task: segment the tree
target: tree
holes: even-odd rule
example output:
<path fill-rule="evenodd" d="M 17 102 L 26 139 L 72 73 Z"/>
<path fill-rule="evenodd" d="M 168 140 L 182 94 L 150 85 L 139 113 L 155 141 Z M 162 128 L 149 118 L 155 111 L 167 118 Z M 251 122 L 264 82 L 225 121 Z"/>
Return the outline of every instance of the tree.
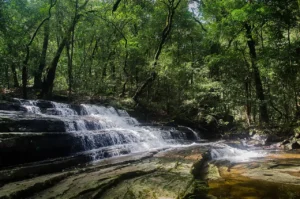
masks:
<path fill-rule="evenodd" d="M 79 7 L 76 6 L 75 12 L 75 15 L 61 42 L 60 43 L 56 52 L 54 58 L 53 58 L 49 68 L 48 69 L 46 77 L 44 81 L 43 82 L 43 87 L 42 91 L 41 96 L 48 98 L 50 98 L 52 95 L 53 87 L 55 76 L 57 66 L 62 52 L 65 46 L 70 39 L 71 35 L 71 34 L 75 29 L 75 27 L 79 20 L 82 15 L 82 13 L 80 13 L 87 5 L 89 1 L 90 0 L 85 0 L 85 2 Z M 76 5 L 77 5 L 78 0 L 77 2 L 76 0 Z"/>
<path fill-rule="evenodd" d="M 164 45 L 166 43 L 167 37 L 168 37 L 170 33 L 172 28 L 173 20 L 175 13 L 175 12 L 181 1 L 181 0 L 171 0 L 167 2 L 163 1 L 163 2 L 166 6 L 168 10 L 168 14 L 165 27 L 163 30 L 159 44 L 155 53 L 154 60 L 152 66 L 152 68 L 155 68 L 157 66 L 160 55 Z M 156 79 L 157 73 L 154 71 L 152 71 L 149 78 L 145 81 L 141 87 L 139 87 L 133 97 L 134 101 L 136 101 L 136 103 L 139 103 L 138 99 L 141 94 L 147 86 L 152 84 L 152 82 Z"/>

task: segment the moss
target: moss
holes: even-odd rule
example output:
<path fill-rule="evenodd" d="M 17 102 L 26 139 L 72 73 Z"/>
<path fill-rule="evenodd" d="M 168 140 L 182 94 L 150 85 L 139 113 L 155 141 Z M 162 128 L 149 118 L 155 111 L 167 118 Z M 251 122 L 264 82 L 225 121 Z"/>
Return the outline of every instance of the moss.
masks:
<path fill-rule="evenodd" d="M 205 199 L 209 198 L 208 196 L 208 192 L 209 190 L 208 186 L 206 182 L 202 180 L 194 180 L 191 187 L 193 188 L 186 192 L 188 193 L 186 194 L 181 198 L 184 199 L 199 199 L 197 198 Z"/>
<path fill-rule="evenodd" d="M 211 180 L 215 180 L 221 178 L 220 174 L 219 173 L 218 167 L 212 164 L 208 163 L 207 171 L 207 175 L 206 178 Z"/>
<path fill-rule="evenodd" d="M 182 198 L 186 191 L 186 187 L 190 184 L 189 182 L 193 180 L 191 175 L 185 175 L 178 173 L 170 172 L 166 170 L 160 170 L 153 173 L 145 175 L 128 180 L 124 181 L 116 186 L 113 190 L 108 190 L 103 196 L 103 198 L 127 198 L 131 195 L 131 198 L 141 198 L 156 199 L 160 197 L 173 198 Z"/>

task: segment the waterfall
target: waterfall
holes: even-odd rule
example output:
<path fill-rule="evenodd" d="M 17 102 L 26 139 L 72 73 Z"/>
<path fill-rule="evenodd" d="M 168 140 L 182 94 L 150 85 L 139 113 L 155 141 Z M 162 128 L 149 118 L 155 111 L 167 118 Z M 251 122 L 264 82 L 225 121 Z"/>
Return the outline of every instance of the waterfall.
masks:
<path fill-rule="evenodd" d="M 38 114 L 42 113 L 41 112 L 40 108 L 37 106 L 35 101 L 29 100 L 23 100 L 15 98 L 13 99 L 15 100 L 19 103 L 20 103 L 22 108 L 24 108 L 27 113 Z"/>
<path fill-rule="evenodd" d="M 80 141 L 83 149 L 92 152 L 93 159 L 98 159 L 125 154 L 147 151 L 155 149 L 168 147 L 181 144 L 187 141 L 187 137 L 184 132 L 179 131 L 174 128 L 162 129 L 162 128 L 146 126 L 140 126 L 138 121 L 130 116 L 125 110 L 116 109 L 112 107 L 99 106 L 86 104 L 75 105 L 46 101 L 36 100 L 27 100 L 15 99 L 25 110 L 26 113 L 31 114 L 35 114 L 39 117 L 60 119 L 65 125 L 66 133 L 71 135 Z M 197 140 L 201 138 L 192 129 L 188 129 L 194 133 Z"/>
<path fill-rule="evenodd" d="M 178 126 L 181 127 L 188 129 L 191 133 L 192 132 L 197 141 L 200 141 L 200 137 L 198 133 L 191 128 L 190 127 L 182 126 Z"/>

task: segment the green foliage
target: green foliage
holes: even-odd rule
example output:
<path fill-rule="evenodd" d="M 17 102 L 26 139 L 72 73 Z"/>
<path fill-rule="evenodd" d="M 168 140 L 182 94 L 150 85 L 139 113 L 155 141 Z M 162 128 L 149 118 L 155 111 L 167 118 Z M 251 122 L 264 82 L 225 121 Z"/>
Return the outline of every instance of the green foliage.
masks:
<path fill-rule="evenodd" d="M 166 0 L 153 1 L 149 0 L 139 1 L 135 0 L 121 1 L 116 11 L 112 13 L 114 1 L 94 1 L 90 0 L 85 8 L 78 13 L 80 18 L 68 40 L 72 50 L 72 95 L 101 95 L 117 97 L 124 92 L 125 101 L 130 98 L 145 81 L 153 69 L 159 74 L 153 85 L 141 96 L 143 101 L 159 110 L 164 114 L 186 116 L 192 120 L 198 120 L 222 113 L 231 114 L 246 121 L 245 106 L 251 107 L 249 118 L 257 122 L 260 103 L 266 103 L 273 123 L 283 123 L 292 119 L 297 115 L 300 85 L 299 72 L 299 5 L 297 0 L 252 1 L 236 0 L 201 0 L 197 14 L 189 10 L 190 1 L 183 0 L 176 10 L 170 35 L 167 39 L 155 70 L 151 67 L 166 21 L 167 14 Z M 0 1 L 0 67 L 3 72 L 0 78 L 1 88 L 11 88 L 16 81 L 21 84 L 21 67 L 26 55 L 26 45 L 43 19 L 48 16 L 51 0 L 11 0 L 9 1 Z M 68 32 L 78 8 L 84 4 L 84 0 L 58 1 L 52 10 L 49 22 L 50 26 L 46 59 L 46 66 L 43 70 L 43 76 L 46 75 L 60 43 Z M 37 33 L 36 38 L 30 47 L 29 70 L 28 82 L 31 87 L 40 63 L 44 39 L 43 27 Z M 60 57 L 55 76 L 54 91 L 67 90 L 70 82 L 69 62 L 66 47 Z M 252 61 L 247 43 L 245 24 L 251 26 L 251 35 L 255 43 L 257 57 L 254 61 L 258 69 L 265 95 L 265 101 L 259 101 L 256 95 L 256 86 Z M 133 101 L 127 100 L 128 104 L 133 105 Z"/>

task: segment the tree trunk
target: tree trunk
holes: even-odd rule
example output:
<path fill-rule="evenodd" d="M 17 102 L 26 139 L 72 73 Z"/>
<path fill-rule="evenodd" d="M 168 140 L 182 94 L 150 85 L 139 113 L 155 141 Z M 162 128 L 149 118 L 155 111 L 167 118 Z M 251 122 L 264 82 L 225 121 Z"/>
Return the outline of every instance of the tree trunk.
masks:
<path fill-rule="evenodd" d="M 56 52 L 55 56 L 52 61 L 47 73 L 47 75 L 43 82 L 42 90 L 41 95 L 44 98 L 51 98 L 53 89 L 53 84 L 54 82 L 57 65 L 59 61 L 61 54 L 65 46 L 68 39 L 67 35 L 62 41 L 59 46 L 59 47 Z"/>
<path fill-rule="evenodd" d="M 39 67 L 37 71 L 36 72 L 34 79 L 34 88 L 42 88 L 42 74 L 44 69 L 46 65 L 46 59 L 48 44 L 49 43 L 50 25 L 49 20 L 48 20 L 45 25 L 44 30 L 44 36 L 43 47 L 41 55 L 39 62 Z"/>
<path fill-rule="evenodd" d="M 10 84 L 9 71 L 9 67 L 7 64 L 4 68 L 5 72 L 5 78 L 6 84 L 8 89 L 10 89 Z"/>
<path fill-rule="evenodd" d="M 80 10 L 84 9 L 89 1 L 90 0 L 85 0 L 85 1 L 81 7 L 78 7 L 78 0 L 76 2 L 76 7 L 75 16 L 72 22 L 72 23 L 66 32 L 64 37 L 59 46 L 48 70 L 47 75 L 43 82 L 43 86 L 41 94 L 41 97 L 45 98 L 49 98 L 48 99 L 52 97 L 52 94 L 54 83 L 56 71 L 57 66 L 61 55 L 63 50 L 67 43 L 70 39 L 71 33 L 73 32 L 78 21 L 81 16 L 82 15 L 78 14 Z"/>
<path fill-rule="evenodd" d="M 29 43 L 26 47 L 26 56 L 24 62 L 23 60 L 22 73 L 22 84 L 23 98 L 26 99 L 27 99 L 27 87 L 28 71 L 27 66 L 28 64 L 30 52 L 29 47 L 30 46 Z"/>
<path fill-rule="evenodd" d="M 248 81 L 248 77 L 245 81 L 245 86 L 246 102 L 246 110 L 247 122 L 250 127 L 251 124 L 251 97 L 250 88 L 251 90 L 249 79 Z"/>
<path fill-rule="evenodd" d="M 249 49 L 251 60 L 251 65 L 253 72 L 255 85 L 256 91 L 256 95 L 259 100 L 260 105 L 259 103 L 260 122 L 263 123 L 269 123 L 269 119 L 268 114 L 267 105 L 265 101 L 265 97 L 263 88 L 262 84 L 259 70 L 256 63 L 257 56 L 256 53 L 255 42 L 252 36 L 252 32 L 251 27 L 250 25 L 246 23 L 245 26 L 246 29 L 247 43 Z"/>
<path fill-rule="evenodd" d="M 45 22 L 49 21 L 49 20 L 51 16 L 51 10 L 55 5 L 58 2 L 55 0 L 54 2 L 51 0 L 50 1 L 50 7 L 48 11 L 48 17 L 43 20 L 39 25 L 32 36 L 30 40 L 26 45 L 26 54 L 24 62 L 23 60 L 22 73 L 22 82 L 23 94 L 23 98 L 26 99 L 27 97 L 27 88 L 28 70 L 28 63 L 30 56 L 30 47 L 34 40 L 39 30 Z"/>
<path fill-rule="evenodd" d="M 17 78 L 16 66 L 14 62 L 13 64 L 12 62 L 11 67 L 13 78 L 14 86 L 15 88 L 19 87 L 18 76 Z"/>
<path fill-rule="evenodd" d="M 66 53 L 68 61 L 68 86 L 69 98 L 71 97 L 72 85 L 72 53 L 70 51 L 70 45 L 67 41 L 66 44 Z"/>
<path fill-rule="evenodd" d="M 173 22 L 173 18 L 175 13 L 175 11 L 179 5 L 181 1 L 182 0 L 178 0 L 175 4 L 175 0 L 168 0 L 168 11 L 167 22 L 165 27 L 162 33 L 161 40 L 158 47 L 154 57 L 154 61 L 152 67 L 153 69 L 157 66 L 159 58 L 160 55 L 164 45 L 171 31 L 172 26 Z M 139 97 L 143 92 L 145 88 L 153 83 L 157 76 L 157 73 L 154 71 L 152 71 L 150 75 L 141 87 L 136 90 L 134 97 L 133 95 L 133 100 L 137 103 L 139 103 Z"/>
<path fill-rule="evenodd" d="M 129 54 L 128 52 L 127 45 L 128 42 L 124 34 L 123 37 L 125 41 L 125 47 L 124 45 L 125 51 L 125 56 L 124 60 L 123 71 L 125 75 L 125 82 L 123 83 L 122 90 L 122 94 L 121 92 L 120 97 L 123 97 L 121 98 L 125 97 L 126 87 L 127 84 L 129 80 L 129 74 L 127 70 L 127 62 Z"/>

